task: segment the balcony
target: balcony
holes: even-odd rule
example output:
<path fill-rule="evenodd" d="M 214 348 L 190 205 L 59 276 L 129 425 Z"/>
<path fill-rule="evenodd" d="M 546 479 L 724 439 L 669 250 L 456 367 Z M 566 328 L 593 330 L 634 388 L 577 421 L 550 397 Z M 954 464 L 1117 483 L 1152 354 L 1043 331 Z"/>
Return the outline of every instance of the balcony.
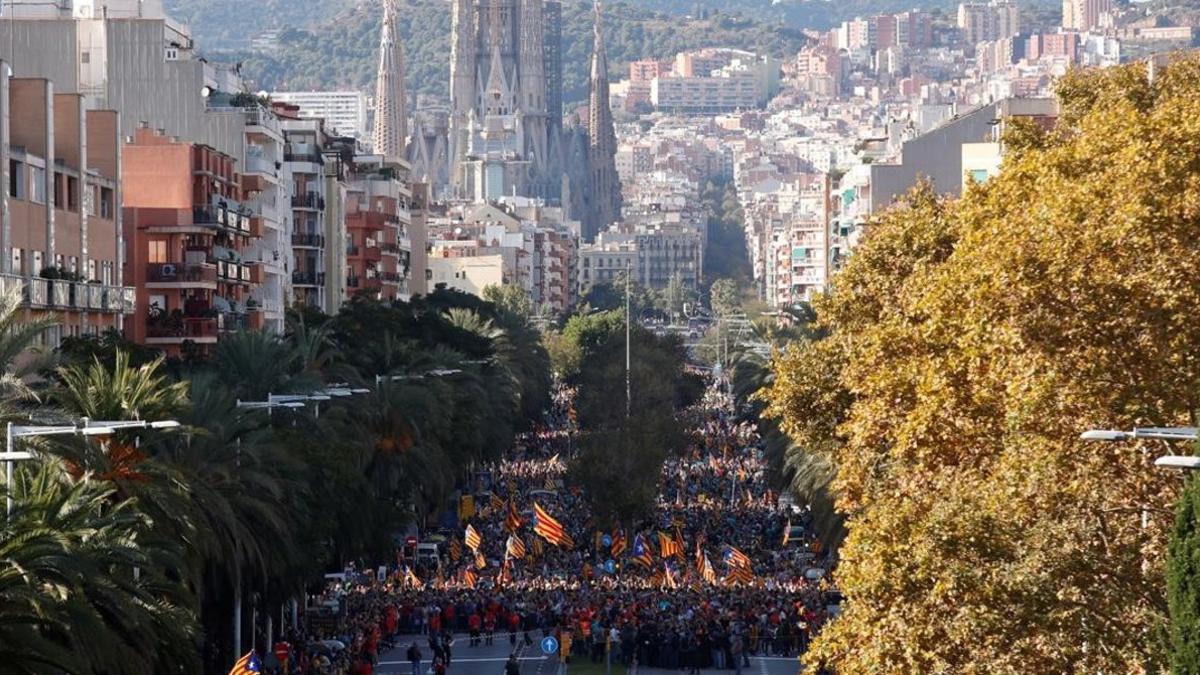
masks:
<path fill-rule="evenodd" d="M 305 233 L 292 233 L 292 243 L 293 247 L 317 248 L 324 248 L 325 244 L 325 237 L 319 234 Z"/>
<path fill-rule="evenodd" d="M 251 274 L 249 266 L 234 262 L 224 261 L 216 261 L 218 280 L 225 283 L 240 283 L 247 284 L 251 283 Z"/>
<path fill-rule="evenodd" d="M 292 275 L 292 281 L 294 286 L 323 286 L 325 283 L 325 273 L 319 273 L 295 271 Z"/>
<path fill-rule="evenodd" d="M 210 264 L 198 264 L 179 262 L 169 262 L 167 263 L 148 263 L 146 269 L 146 282 L 148 287 L 161 288 L 204 288 L 215 289 L 218 275 L 217 266 Z"/>
<path fill-rule="evenodd" d="M 293 209 L 299 209 L 322 210 L 325 208 L 325 200 L 315 192 L 308 192 L 307 194 L 291 196 L 291 205 Z"/>
<path fill-rule="evenodd" d="M 381 251 L 385 254 L 392 255 L 398 255 L 400 251 L 400 247 L 396 244 L 390 243 L 382 243 L 379 247 Z"/>
<path fill-rule="evenodd" d="M 346 253 L 348 257 L 358 257 L 361 253 L 361 247 L 352 244 L 347 246 Z"/>
<path fill-rule="evenodd" d="M 218 317 L 199 317 L 183 316 L 176 311 L 168 315 L 159 317 L 152 317 L 147 321 L 146 332 L 147 344 L 178 344 L 188 340 L 200 344 L 211 344 L 217 342 L 218 330 Z"/>
<path fill-rule="evenodd" d="M 347 276 L 346 282 L 347 288 L 352 289 L 358 289 L 361 285 L 361 278 L 356 276 Z"/>
<path fill-rule="evenodd" d="M 401 275 L 395 272 L 379 272 L 377 275 L 379 279 L 385 283 L 394 284 L 399 283 L 401 279 Z"/>
<path fill-rule="evenodd" d="M 233 233 L 248 236 L 254 236 L 251 231 L 251 217 L 250 212 L 218 205 L 219 206 L 193 207 L 193 224 L 202 224 L 213 225 L 227 230 Z"/>
<path fill-rule="evenodd" d="M 377 262 L 381 260 L 382 254 L 380 247 L 374 246 L 368 246 L 361 249 L 363 259 L 369 262 Z"/>

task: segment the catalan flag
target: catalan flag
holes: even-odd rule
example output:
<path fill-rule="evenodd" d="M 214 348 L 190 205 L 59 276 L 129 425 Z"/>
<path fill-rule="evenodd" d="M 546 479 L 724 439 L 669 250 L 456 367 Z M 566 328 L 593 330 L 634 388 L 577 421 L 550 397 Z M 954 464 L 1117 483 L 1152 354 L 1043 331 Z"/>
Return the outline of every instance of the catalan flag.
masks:
<path fill-rule="evenodd" d="M 538 504 L 534 503 L 535 517 L 534 531 L 551 543 L 564 548 L 571 548 L 573 542 L 561 524 Z"/>
<path fill-rule="evenodd" d="M 465 531 L 464 539 L 465 545 L 473 551 L 477 551 L 482 544 L 482 540 L 481 536 L 472 525 L 468 524 Z"/>
<path fill-rule="evenodd" d="M 749 569 L 752 563 L 749 557 L 735 547 L 729 546 L 724 555 L 725 562 L 732 567 L 743 567 Z"/>
<path fill-rule="evenodd" d="M 617 558 L 627 549 L 627 541 L 623 530 L 616 530 L 612 537 L 612 542 L 610 550 L 612 557 Z"/>
<path fill-rule="evenodd" d="M 507 512 L 504 525 L 506 531 L 513 533 L 519 529 L 523 522 L 516 509 L 514 501 L 510 499 L 508 503 Z"/>
<path fill-rule="evenodd" d="M 678 587 L 677 575 L 672 569 L 669 563 L 664 561 L 664 587 L 671 589 L 677 589 Z"/>
<path fill-rule="evenodd" d="M 716 583 L 717 578 L 715 570 L 711 562 L 706 554 L 702 554 L 702 562 L 700 567 L 701 571 L 701 575 L 705 582 L 712 584 L 712 583 Z"/>
<path fill-rule="evenodd" d="M 475 557 L 474 563 L 477 569 L 482 569 L 486 568 L 487 563 L 485 558 L 481 552 L 476 552 Z"/>
<path fill-rule="evenodd" d="M 456 563 L 460 560 L 462 553 L 462 547 L 460 542 L 455 538 L 450 541 L 449 548 L 449 556 L 452 562 Z"/>
<path fill-rule="evenodd" d="M 532 540 L 532 553 L 535 559 L 541 558 L 544 552 L 543 548 L 542 539 L 535 537 Z"/>
<path fill-rule="evenodd" d="M 509 535 L 506 545 L 506 553 L 507 557 L 520 560 L 524 558 L 526 554 L 526 548 L 524 542 L 518 537 L 514 535 Z"/>
<path fill-rule="evenodd" d="M 634 541 L 633 552 L 634 561 L 648 568 L 653 566 L 653 554 L 649 546 L 645 541 L 641 534 L 637 534 Z"/>
<path fill-rule="evenodd" d="M 659 541 L 659 547 L 660 555 L 664 558 L 668 558 L 674 556 L 683 557 L 683 551 L 681 545 L 669 535 L 660 531 L 658 535 Z"/>
<path fill-rule="evenodd" d="M 723 582 L 725 586 L 742 585 L 747 585 L 753 583 L 753 575 L 749 568 L 750 567 L 734 566 L 727 574 Z"/>
<path fill-rule="evenodd" d="M 475 588 L 478 577 L 475 571 L 468 568 L 463 572 L 463 583 L 469 588 L 473 589 Z"/>
<path fill-rule="evenodd" d="M 503 586 L 512 582 L 512 570 L 511 559 L 506 559 L 503 563 L 497 581 L 497 586 Z"/>
<path fill-rule="evenodd" d="M 557 485 L 554 479 L 550 477 L 545 480 L 544 489 L 548 491 L 553 491 L 557 489 Z"/>
<path fill-rule="evenodd" d="M 499 496 L 494 493 L 491 493 L 489 505 L 493 511 L 498 511 L 505 507 L 505 502 Z"/>
<path fill-rule="evenodd" d="M 261 664 L 255 650 L 252 650 L 237 661 L 231 670 L 229 675 L 247 675 L 255 673 L 262 673 Z"/>

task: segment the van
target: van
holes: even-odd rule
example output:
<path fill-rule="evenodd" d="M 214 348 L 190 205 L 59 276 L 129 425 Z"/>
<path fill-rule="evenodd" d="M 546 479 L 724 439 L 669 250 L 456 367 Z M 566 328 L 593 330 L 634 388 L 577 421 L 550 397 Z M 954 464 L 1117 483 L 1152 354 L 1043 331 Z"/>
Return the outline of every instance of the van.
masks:
<path fill-rule="evenodd" d="M 430 542 L 423 542 L 417 544 L 416 551 L 416 558 L 418 563 L 424 565 L 432 567 L 438 566 L 440 553 L 438 544 Z"/>

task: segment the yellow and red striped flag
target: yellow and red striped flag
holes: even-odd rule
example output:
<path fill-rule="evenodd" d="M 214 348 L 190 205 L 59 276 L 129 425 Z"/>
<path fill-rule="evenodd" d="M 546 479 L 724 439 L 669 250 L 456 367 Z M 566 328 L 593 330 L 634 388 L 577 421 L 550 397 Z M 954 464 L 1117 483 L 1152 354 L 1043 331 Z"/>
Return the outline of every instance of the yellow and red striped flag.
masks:
<path fill-rule="evenodd" d="M 785 527 L 782 540 L 782 547 L 786 548 L 790 540 L 791 522 L 789 518 Z"/>
<path fill-rule="evenodd" d="M 450 541 L 448 554 L 452 562 L 456 563 L 460 560 L 462 553 L 462 547 L 459 541 L 455 538 Z"/>
<path fill-rule="evenodd" d="M 469 588 L 474 589 L 477 581 L 478 577 L 475 571 L 468 568 L 463 572 L 463 583 Z"/>
<path fill-rule="evenodd" d="M 669 589 L 674 589 L 678 588 L 676 576 L 671 567 L 670 564 L 664 561 L 664 586 Z"/>
<path fill-rule="evenodd" d="M 751 559 L 735 547 L 729 546 L 724 556 L 726 563 L 732 567 L 744 567 L 748 569 L 751 567 Z"/>
<path fill-rule="evenodd" d="M 675 556 L 683 557 L 683 551 L 681 545 L 666 533 L 660 531 L 658 534 L 660 555 L 664 558 Z"/>
<path fill-rule="evenodd" d="M 230 671 L 230 675 L 249 675 L 263 672 L 261 669 L 261 664 L 257 656 L 256 651 L 252 650 L 238 660 Z"/>
<path fill-rule="evenodd" d="M 495 511 L 499 511 L 505 507 L 505 502 L 498 496 L 494 493 L 491 493 L 489 505 Z"/>
<path fill-rule="evenodd" d="M 467 547 L 474 551 L 477 551 L 482 542 L 481 536 L 472 525 L 468 524 L 465 531 L 464 540 Z"/>
<path fill-rule="evenodd" d="M 506 546 L 506 553 L 508 557 L 519 560 L 524 558 L 526 554 L 526 548 L 524 542 L 518 537 L 514 535 L 509 535 Z"/>
<path fill-rule="evenodd" d="M 623 530 L 616 530 L 612 536 L 611 553 L 612 557 L 617 558 L 627 549 L 627 541 Z"/>
<path fill-rule="evenodd" d="M 422 586 L 420 579 L 414 573 L 411 568 L 406 568 L 404 580 L 404 585 L 408 587 L 415 588 Z"/>
<path fill-rule="evenodd" d="M 513 500 L 509 500 L 504 526 L 509 533 L 514 533 L 519 529 L 523 521 L 517 512 L 515 504 Z"/>
<path fill-rule="evenodd" d="M 487 564 L 485 558 L 481 552 L 476 552 L 474 563 L 477 569 L 482 569 L 486 568 Z"/>
<path fill-rule="evenodd" d="M 571 548 L 573 542 L 559 521 L 550 516 L 536 501 L 534 505 L 535 515 L 534 531 L 551 543 L 563 548 Z"/>
<path fill-rule="evenodd" d="M 753 581 L 753 575 L 749 567 L 737 566 L 730 569 L 724 580 L 724 585 L 729 586 L 741 584 L 742 585 L 750 585 Z"/>

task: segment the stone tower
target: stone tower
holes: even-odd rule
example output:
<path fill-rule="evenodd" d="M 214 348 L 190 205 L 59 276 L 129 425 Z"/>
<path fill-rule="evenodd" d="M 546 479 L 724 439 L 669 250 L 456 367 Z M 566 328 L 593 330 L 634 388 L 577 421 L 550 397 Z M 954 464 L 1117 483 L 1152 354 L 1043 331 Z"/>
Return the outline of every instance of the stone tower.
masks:
<path fill-rule="evenodd" d="M 596 0 L 594 7 L 594 46 L 591 64 L 588 132 L 589 136 L 588 159 L 589 168 L 587 210 L 584 215 L 585 230 L 582 237 L 587 241 L 593 241 L 598 233 L 621 217 L 621 190 L 615 166 L 616 142 L 609 99 L 608 67 L 603 41 L 600 0 Z"/>
<path fill-rule="evenodd" d="M 544 0 L 452 0 L 451 66 L 449 136 L 451 195 L 477 201 L 513 194 L 556 200 L 562 178 L 556 174 L 547 116 L 547 80 L 558 81 L 546 69 Z"/>
<path fill-rule="evenodd" d="M 380 45 L 380 53 L 377 80 L 373 137 L 374 152 L 392 160 L 403 160 L 407 157 L 406 146 L 408 137 L 407 118 L 407 101 L 404 78 L 404 65 L 402 45 L 396 28 L 396 15 L 395 0 L 383 0 L 384 9 Z"/>

